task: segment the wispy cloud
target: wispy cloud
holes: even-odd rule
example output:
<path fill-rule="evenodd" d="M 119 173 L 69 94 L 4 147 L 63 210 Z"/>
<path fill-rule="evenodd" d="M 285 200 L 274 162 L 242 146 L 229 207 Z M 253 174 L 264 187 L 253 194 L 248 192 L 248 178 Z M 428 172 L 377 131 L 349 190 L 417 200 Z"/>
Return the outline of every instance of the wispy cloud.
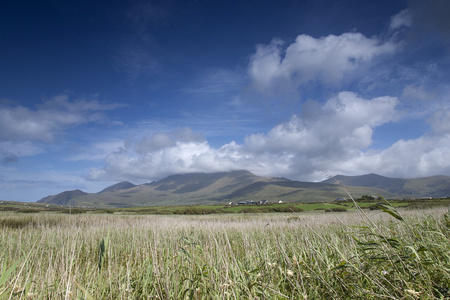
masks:
<path fill-rule="evenodd" d="M 39 154 L 44 152 L 44 145 L 54 143 L 56 139 L 61 138 L 68 129 L 85 124 L 94 123 L 103 123 L 108 122 L 108 117 L 102 112 L 116 109 L 123 105 L 117 104 L 108 104 L 100 102 L 95 95 L 90 97 L 83 97 L 70 101 L 69 96 L 65 94 L 60 95 L 47 99 L 33 108 L 17 105 L 13 102 L 0 106 L 0 152 L 0 156 L 4 163 L 10 163 L 17 162 L 19 157 Z"/>
<path fill-rule="evenodd" d="M 6 199 L 33 202 L 49 195 L 53 195 L 65 190 L 81 189 L 88 192 L 97 192 L 108 186 L 109 182 L 98 182 L 88 181 L 83 178 L 80 173 L 69 170 L 64 171 L 51 168 L 41 169 L 34 169 L 28 168 L 26 172 L 7 166 L 0 166 L 0 191 L 2 200 Z"/>
<path fill-rule="evenodd" d="M 53 141 L 57 135 L 62 133 L 67 127 L 93 122 L 97 122 L 107 119 L 104 115 L 97 112 L 115 109 L 123 105 L 115 104 L 103 104 L 94 97 L 93 99 L 80 98 L 74 101 L 69 101 L 69 95 L 62 94 L 45 101 L 35 109 L 30 108 L 19 105 L 15 106 L 0 106 L 0 126 L 2 129 L 0 133 L 0 141 L 37 141 L 49 143 Z"/>
<path fill-rule="evenodd" d="M 1 162 L 3 165 L 7 165 L 11 163 L 16 163 L 18 160 L 18 155 L 17 155 L 14 153 L 10 152 L 6 150 L 2 150 L 0 153 L 0 158 Z"/>
<path fill-rule="evenodd" d="M 118 50 L 116 55 L 114 56 L 116 68 L 119 70 L 124 72 L 131 83 L 133 83 L 140 78 L 147 77 L 151 75 L 158 74 L 162 69 L 161 65 L 152 50 L 145 46 L 138 43 L 134 43 L 121 46 Z"/>
<path fill-rule="evenodd" d="M 242 88 L 246 81 L 246 77 L 243 73 L 236 71 L 228 69 L 212 69 L 202 72 L 200 78 L 197 78 L 194 83 L 187 88 L 183 89 L 184 93 L 191 95 L 195 97 L 207 97 L 211 98 L 219 96 L 229 96 L 232 92 L 234 97 Z"/>
<path fill-rule="evenodd" d="M 403 27 L 410 27 L 412 23 L 412 17 L 411 13 L 409 9 L 404 9 L 406 10 L 403 10 L 397 14 L 391 17 L 390 28 L 390 30 L 398 30 L 402 28 Z"/>
<path fill-rule="evenodd" d="M 129 34 L 118 38 L 119 42 L 114 57 L 116 69 L 124 73 L 130 82 L 133 83 L 142 78 L 146 78 L 163 73 L 163 68 L 160 61 L 161 46 L 153 35 L 154 28 L 160 26 L 164 26 L 169 16 L 169 11 L 162 6 L 146 1 L 133 1 L 129 7 L 124 12 L 123 17 L 129 30 Z"/>
<path fill-rule="evenodd" d="M 124 140 L 111 140 L 113 141 L 96 142 L 91 145 L 81 145 L 76 148 L 78 148 L 75 154 L 70 155 L 67 159 L 67 161 L 82 161 L 103 160 L 110 152 L 116 151 L 124 146 Z"/>

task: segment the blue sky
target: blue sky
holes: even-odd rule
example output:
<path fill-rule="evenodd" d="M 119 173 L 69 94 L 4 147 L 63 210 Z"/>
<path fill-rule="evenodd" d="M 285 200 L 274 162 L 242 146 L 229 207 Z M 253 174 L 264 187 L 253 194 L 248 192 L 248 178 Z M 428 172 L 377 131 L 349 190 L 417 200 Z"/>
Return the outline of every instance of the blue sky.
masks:
<path fill-rule="evenodd" d="M 374 173 L 394 177 L 419 177 L 450 173 L 450 20 L 450 3 L 444 0 L 422 1 L 265 1 L 172 0 L 166 1 L 34 1 L 3 1 L 0 5 L 0 200 L 35 201 L 45 196 L 73 189 L 96 192 L 116 182 L 126 180 L 138 184 L 158 180 L 175 173 L 210 172 L 246 169 L 260 176 L 282 176 L 297 180 L 318 181 L 335 174 L 356 175 Z"/>

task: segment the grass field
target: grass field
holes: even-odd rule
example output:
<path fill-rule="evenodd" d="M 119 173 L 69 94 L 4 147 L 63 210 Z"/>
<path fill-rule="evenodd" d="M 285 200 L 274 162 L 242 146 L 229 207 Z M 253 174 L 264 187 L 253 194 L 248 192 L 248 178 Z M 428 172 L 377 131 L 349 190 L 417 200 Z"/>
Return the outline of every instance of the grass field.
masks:
<path fill-rule="evenodd" d="M 0 299 L 25 299 L 437 299 L 447 299 L 450 295 L 450 221 L 446 210 L 442 208 L 423 210 L 400 210 L 399 215 L 390 206 L 387 214 L 381 211 L 357 210 L 342 213 L 309 212 L 269 214 L 228 214 L 196 216 L 172 215 L 144 215 L 86 214 L 71 215 L 51 212 L 35 214 L 0 213 Z"/>

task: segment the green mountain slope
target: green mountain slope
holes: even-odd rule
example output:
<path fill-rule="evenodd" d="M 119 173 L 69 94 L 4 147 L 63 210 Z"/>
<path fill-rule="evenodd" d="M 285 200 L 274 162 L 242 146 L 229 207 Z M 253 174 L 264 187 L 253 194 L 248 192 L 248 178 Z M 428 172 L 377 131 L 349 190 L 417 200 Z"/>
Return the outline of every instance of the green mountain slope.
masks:
<path fill-rule="evenodd" d="M 61 193 L 57 195 L 53 195 L 45 197 L 38 201 L 36 202 L 48 203 L 62 205 L 69 205 L 69 204 L 73 199 L 77 198 L 82 197 L 89 194 L 82 191 L 77 189 L 78 190 L 66 191 Z"/>
<path fill-rule="evenodd" d="M 137 185 L 127 182 L 122 182 L 111 186 L 98 193 L 85 193 L 79 190 L 63 192 L 57 195 L 45 197 L 37 202 L 79 206 L 116 207 L 209 204 L 222 204 L 233 202 L 265 200 L 271 202 L 298 202 L 331 201 L 339 197 L 348 197 L 343 187 L 355 198 L 366 194 L 383 196 L 387 198 L 402 197 L 440 197 L 450 195 L 450 176 L 438 176 L 414 179 L 389 178 L 374 174 L 358 176 L 337 176 L 322 182 L 303 182 L 290 180 L 285 178 L 265 177 L 257 176 L 247 171 L 232 171 L 230 172 L 179 174 L 169 176 L 159 181 L 141 185 Z"/>
<path fill-rule="evenodd" d="M 450 176 L 435 176 L 419 178 L 391 178 L 382 176 L 375 174 L 366 174 L 368 175 L 354 176 L 348 176 L 338 175 L 322 182 L 325 183 L 334 183 L 349 186 L 372 187 L 382 189 L 390 193 L 398 195 L 400 197 L 445 197 L 450 196 Z"/>
<path fill-rule="evenodd" d="M 99 194 L 107 192 L 111 192 L 124 189 L 129 189 L 134 187 L 137 186 L 129 182 L 125 181 L 118 183 L 108 187 L 97 193 Z"/>

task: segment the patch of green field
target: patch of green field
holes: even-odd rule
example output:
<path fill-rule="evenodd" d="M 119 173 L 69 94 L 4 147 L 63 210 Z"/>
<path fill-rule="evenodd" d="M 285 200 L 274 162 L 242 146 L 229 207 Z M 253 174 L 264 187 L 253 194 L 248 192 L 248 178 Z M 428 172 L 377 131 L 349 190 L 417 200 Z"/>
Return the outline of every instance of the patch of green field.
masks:
<path fill-rule="evenodd" d="M 274 203 L 259 205 L 202 205 L 180 206 L 162 206 L 140 207 L 134 207 L 115 209 L 109 209 L 110 212 L 141 214 L 185 214 L 189 215 L 214 214 L 241 213 L 265 213 L 301 211 L 328 210 L 352 210 L 356 209 L 355 203 L 350 200 L 345 202 L 312 202 L 302 203 L 298 202 L 290 203 Z M 415 207 L 424 208 L 435 206 L 441 206 L 450 205 L 450 201 L 446 199 L 436 199 L 432 201 L 414 200 L 391 201 L 393 207 L 407 207 L 414 205 Z M 363 201 L 357 203 L 360 208 L 367 209 L 374 206 L 377 202 L 367 202 Z"/>

